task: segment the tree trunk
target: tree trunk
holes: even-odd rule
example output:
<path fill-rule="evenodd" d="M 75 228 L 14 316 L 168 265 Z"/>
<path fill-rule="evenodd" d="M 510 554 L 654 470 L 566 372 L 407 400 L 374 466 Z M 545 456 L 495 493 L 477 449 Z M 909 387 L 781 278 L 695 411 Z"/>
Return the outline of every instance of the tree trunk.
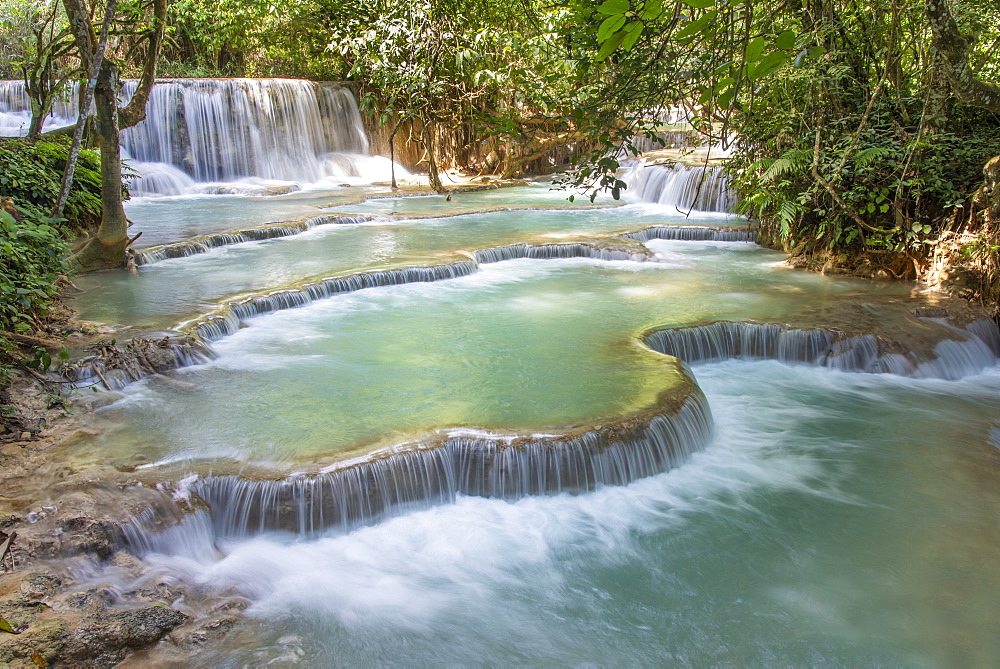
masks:
<path fill-rule="evenodd" d="M 429 179 L 429 184 L 434 191 L 440 194 L 443 194 L 448 192 L 441 181 L 436 160 L 436 127 L 433 121 L 426 120 L 423 125 L 423 133 L 424 147 L 427 155 Z"/>
<path fill-rule="evenodd" d="M 97 136 L 101 157 L 102 193 L 102 220 L 97 232 L 68 262 L 72 267 L 85 271 L 123 267 L 126 262 L 125 251 L 130 242 L 127 232 L 128 223 L 122 204 L 123 187 L 119 141 L 121 128 L 131 127 L 145 119 L 145 107 L 155 79 L 156 66 L 165 29 L 167 0 L 153 0 L 155 31 L 149 38 L 140 81 L 132 98 L 123 109 L 119 109 L 116 95 L 119 87 L 118 67 L 111 61 L 101 62 L 92 21 L 82 0 L 63 0 L 77 43 L 81 59 L 85 67 L 100 63 L 99 75 L 94 91 L 97 120 Z M 109 0 L 109 8 L 113 12 L 114 0 Z"/>
<path fill-rule="evenodd" d="M 926 9 L 933 38 L 933 45 L 943 58 L 947 75 L 956 96 L 968 104 L 1000 113 L 1000 86 L 980 79 L 973 73 L 969 63 L 968 51 L 972 41 L 961 34 L 948 6 L 948 0 L 926 0 Z"/>
<path fill-rule="evenodd" d="M 97 115 L 96 131 L 101 157 L 101 178 L 102 220 L 97 232 L 71 260 L 78 269 L 85 271 L 124 266 L 128 238 L 127 231 L 128 223 L 122 204 L 122 189 L 119 122 L 116 92 L 118 87 L 117 66 L 106 61 L 102 67 L 95 91 L 95 104 Z"/>

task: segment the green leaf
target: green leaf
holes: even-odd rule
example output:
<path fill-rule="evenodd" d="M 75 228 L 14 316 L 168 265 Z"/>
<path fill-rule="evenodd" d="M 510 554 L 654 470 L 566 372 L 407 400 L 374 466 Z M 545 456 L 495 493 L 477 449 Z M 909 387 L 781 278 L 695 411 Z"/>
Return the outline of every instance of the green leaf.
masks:
<path fill-rule="evenodd" d="M 748 74 L 749 80 L 757 80 L 775 71 L 781 67 L 786 63 L 788 58 L 786 54 L 776 51 L 764 56 Z"/>
<path fill-rule="evenodd" d="M 701 17 L 691 22 L 683 28 L 675 35 L 675 39 L 683 39 L 703 31 L 716 17 L 718 13 L 716 10 L 711 10 Z"/>
<path fill-rule="evenodd" d="M 596 11 L 603 14 L 610 15 L 623 14 L 630 9 L 630 4 L 628 0 L 605 0 L 597 9 Z"/>
<path fill-rule="evenodd" d="M 715 0 L 682 0 L 682 2 L 692 8 L 698 9 L 702 9 L 710 7 L 715 5 Z"/>
<path fill-rule="evenodd" d="M 603 60 L 609 56 L 622 42 L 626 35 L 625 31 L 618 31 L 603 44 L 597 55 L 597 60 Z"/>
<path fill-rule="evenodd" d="M 646 0 L 643 10 L 640 15 L 639 18 L 643 20 L 652 20 L 660 17 L 663 12 L 662 0 Z"/>
<path fill-rule="evenodd" d="M 16 630 L 4 619 L 0 616 L 0 630 L 12 634 L 20 634 L 20 631 Z"/>
<path fill-rule="evenodd" d="M 617 15 L 609 17 L 602 22 L 598 30 L 596 38 L 598 42 L 603 42 L 620 29 L 625 23 L 627 19 L 624 15 Z"/>
<path fill-rule="evenodd" d="M 791 30 L 786 30 L 777 36 L 775 40 L 775 46 L 777 49 L 786 50 L 791 49 L 795 46 L 796 38 L 795 32 Z"/>
<path fill-rule="evenodd" d="M 621 45 L 623 49 L 627 51 L 631 49 L 641 35 L 644 27 L 641 22 L 636 21 L 631 23 L 626 30 L 627 34 Z"/>
<path fill-rule="evenodd" d="M 762 36 L 758 36 L 749 42 L 745 50 L 744 59 L 748 65 L 759 60 L 763 51 L 766 42 Z"/>

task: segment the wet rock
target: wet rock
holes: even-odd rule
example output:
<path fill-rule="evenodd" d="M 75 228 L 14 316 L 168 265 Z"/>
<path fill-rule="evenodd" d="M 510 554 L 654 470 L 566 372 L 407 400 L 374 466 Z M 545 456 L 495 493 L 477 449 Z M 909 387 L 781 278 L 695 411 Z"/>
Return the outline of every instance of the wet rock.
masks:
<path fill-rule="evenodd" d="M 61 650 L 67 626 L 64 620 L 47 620 L 45 621 L 36 621 L 19 635 L 4 634 L 0 635 L 0 665 L 4 666 L 29 667 L 35 666 L 31 658 L 33 654 L 37 653 L 49 664 L 55 662 Z"/>
<path fill-rule="evenodd" d="M 189 618 L 184 614 L 162 606 L 153 606 L 141 609 L 102 614 L 89 618 L 81 625 L 67 635 L 59 657 L 60 663 L 75 667 L 102 667 L 116 664 L 124 660 L 130 651 L 144 648 L 157 642 Z"/>
<path fill-rule="evenodd" d="M 38 600 L 45 599 L 54 595 L 62 584 L 61 579 L 54 575 L 36 572 L 28 575 L 25 580 L 21 583 L 20 589 L 26 599 Z"/>
<path fill-rule="evenodd" d="M 86 393 L 79 397 L 73 400 L 72 404 L 77 408 L 86 411 L 91 411 L 108 406 L 122 398 L 123 395 L 113 392 L 101 391 Z"/>
<path fill-rule="evenodd" d="M 66 534 L 62 537 L 61 548 L 63 556 L 83 554 L 97 557 L 103 560 L 110 558 L 116 547 L 122 542 L 122 532 L 119 526 L 113 522 L 97 520 L 86 517 L 77 517 L 64 524 Z"/>
<path fill-rule="evenodd" d="M 924 307 L 915 309 L 915 316 L 922 318 L 948 318 L 948 309 L 941 307 Z"/>

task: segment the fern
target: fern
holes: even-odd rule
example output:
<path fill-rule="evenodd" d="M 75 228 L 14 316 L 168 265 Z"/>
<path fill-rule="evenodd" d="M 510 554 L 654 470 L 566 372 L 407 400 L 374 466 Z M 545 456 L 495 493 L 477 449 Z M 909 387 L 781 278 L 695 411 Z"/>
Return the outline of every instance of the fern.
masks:
<path fill-rule="evenodd" d="M 892 147 L 871 147 L 858 152 L 854 159 L 855 164 L 859 167 L 865 167 L 878 159 L 893 153 Z"/>
<path fill-rule="evenodd" d="M 761 178 L 765 182 L 771 182 L 782 176 L 795 172 L 804 170 L 810 159 L 812 154 L 810 150 L 802 148 L 797 148 L 788 150 L 780 157 L 772 162 L 770 166 L 764 173 Z"/>

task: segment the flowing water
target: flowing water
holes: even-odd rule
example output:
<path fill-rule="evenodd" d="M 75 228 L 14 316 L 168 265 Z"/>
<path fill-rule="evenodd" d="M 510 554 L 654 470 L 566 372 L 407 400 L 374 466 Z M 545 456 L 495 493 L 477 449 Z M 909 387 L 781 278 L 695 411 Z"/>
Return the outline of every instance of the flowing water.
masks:
<path fill-rule="evenodd" d="M 78 278 L 80 316 L 145 331 L 186 328 L 211 338 L 215 359 L 132 385 L 101 414 L 103 438 L 74 444 L 67 460 L 115 464 L 170 483 L 178 498 L 197 494 L 210 505 L 160 535 L 140 517 L 125 532 L 145 567 L 138 581 L 105 564 L 82 573 L 89 582 L 121 591 L 179 583 L 187 590 L 174 607 L 210 621 L 222 602 L 246 611 L 218 642 L 162 647 L 132 662 L 204 666 L 478 665 L 993 666 L 1000 664 L 1000 379 L 995 326 L 979 322 L 968 331 L 913 314 L 915 286 L 833 278 L 786 269 L 782 255 L 752 245 L 746 222 L 722 214 L 732 205 L 721 180 L 683 168 L 646 167 L 623 203 L 571 204 L 543 184 L 441 197 L 389 197 L 377 186 L 331 184 L 321 172 L 256 177 L 318 183 L 286 195 L 185 195 L 134 200 L 128 210 L 146 248 L 264 224 L 330 217 L 277 238 L 172 247 L 180 258 L 151 253 L 136 273 L 108 272 Z M 177 84 L 159 95 L 191 105 L 185 128 L 297 105 L 310 94 L 277 84 Z M 253 161 L 210 159 L 215 174 L 133 147 L 133 154 L 180 171 L 195 184 L 244 178 Z M 281 122 L 304 122 L 308 171 L 335 147 L 311 117 L 287 113 Z M 199 129 L 185 146 L 230 146 Z M 657 350 L 690 358 L 690 368 Z M 264 136 L 256 146 L 279 150 Z"/>
<path fill-rule="evenodd" d="M 1000 523 L 1000 453 L 993 442 L 1000 420 L 1000 370 L 991 362 L 951 380 L 849 372 L 764 359 L 697 363 L 693 371 L 714 415 L 715 435 L 706 448 L 672 471 L 591 492 L 495 499 L 453 493 L 436 505 L 403 507 L 359 527 L 315 527 L 308 533 L 211 522 L 202 514 L 147 546 L 145 583 L 181 581 L 193 588 L 181 608 L 197 615 L 230 598 L 250 603 L 243 620 L 219 646 L 163 651 L 138 661 L 183 661 L 194 666 L 403 664 L 790 665 L 990 666 L 1000 659 Z M 747 243 L 651 239 L 646 260 L 522 259 L 482 263 L 467 277 L 367 289 L 248 319 L 240 331 L 214 343 L 217 360 L 181 371 L 178 383 L 142 382 L 104 414 L 114 428 L 94 456 L 171 473 L 235 471 L 248 464 L 281 473 L 313 468 L 371 448 L 411 440 L 434 428 L 535 429 L 613 418 L 648 403 L 672 368 L 637 340 L 649 329 L 744 319 L 822 327 L 824 315 L 906 298 L 911 286 L 829 278 L 781 268 L 782 256 Z M 318 228 L 294 237 L 244 244 L 152 264 L 135 276 L 104 275 L 99 293 L 116 308 L 188 317 L 237 289 L 272 286 L 298 278 L 525 241 L 585 239 L 651 224 L 693 223 L 642 205 L 595 210 L 520 210 Z M 220 515 L 235 487 L 197 487 Z M 376 199 L 366 212 L 379 216 L 378 207 L 430 207 L 431 199 L 403 198 L 390 203 Z"/>

